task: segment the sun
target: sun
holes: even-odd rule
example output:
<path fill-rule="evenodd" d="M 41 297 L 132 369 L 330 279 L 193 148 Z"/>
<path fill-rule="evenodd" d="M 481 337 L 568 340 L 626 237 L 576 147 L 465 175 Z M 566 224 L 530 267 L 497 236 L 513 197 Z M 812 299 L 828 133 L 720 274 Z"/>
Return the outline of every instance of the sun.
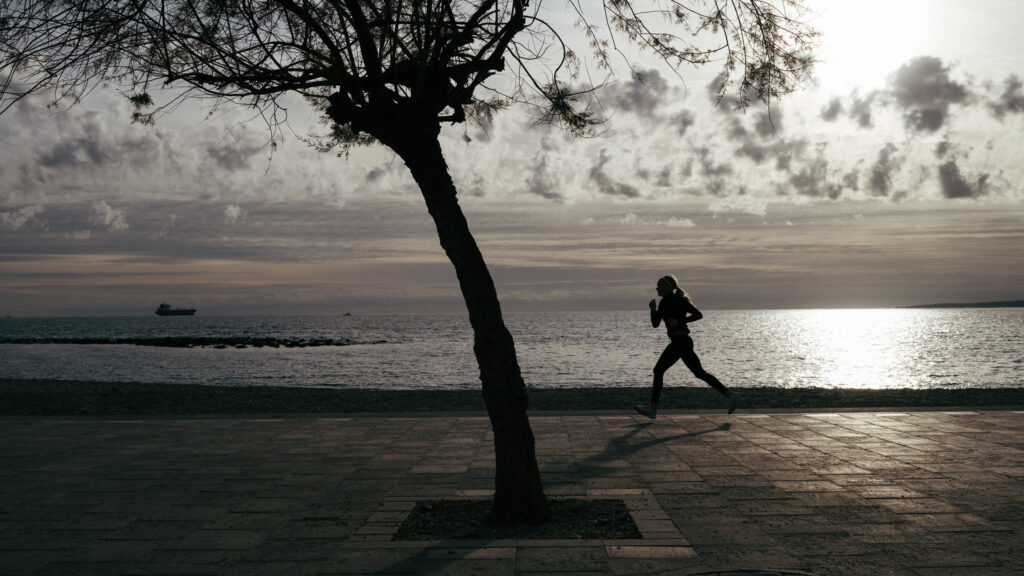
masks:
<path fill-rule="evenodd" d="M 925 53 L 929 14 L 925 0 L 859 0 L 855 2 L 828 0 L 815 0 L 807 3 L 812 12 L 809 16 L 811 24 L 821 33 L 820 46 L 817 55 L 820 62 L 816 67 L 815 76 L 819 84 L 824 88 L 837 93 L 847 92 L 855 89 L 869 91 L 883 86 L 888 75 L 908 60 Z"/>

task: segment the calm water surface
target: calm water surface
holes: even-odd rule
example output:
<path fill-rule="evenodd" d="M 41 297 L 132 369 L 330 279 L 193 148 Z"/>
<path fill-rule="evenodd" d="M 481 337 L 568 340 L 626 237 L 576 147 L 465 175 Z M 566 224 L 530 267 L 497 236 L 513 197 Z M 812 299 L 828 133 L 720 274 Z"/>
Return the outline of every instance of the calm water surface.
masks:
<path fill-rule="evenodd" d="M 274 386 L 413 389 L 474 389 L 479 386 L 468 320 L 462 315 L 357 315 L 325 317 L 163 317 L 0 319 L 0 339 L 43 338 L 259 337 L 352 340 L 353 346 L 311 348 L 164 348 L 130 345 L 0 344 L 0 378 L 30 378 Z M 859 309 L 831 310 L 705 311 L 705 319 L 692 325 L 696 349 L 706 369 L 731 386 L 859 388 L 1021 387 L 1024 383 L 1024 309 Z M 648 385 L 653 365 L 667 341 L 663 328 L 651 329 L 646 309 L 633 312 L 524 313 L 506 315 L 527 384 L 538 388 Z M 666 374 L 666 385 L 700 385 L 680 363 Z"/>

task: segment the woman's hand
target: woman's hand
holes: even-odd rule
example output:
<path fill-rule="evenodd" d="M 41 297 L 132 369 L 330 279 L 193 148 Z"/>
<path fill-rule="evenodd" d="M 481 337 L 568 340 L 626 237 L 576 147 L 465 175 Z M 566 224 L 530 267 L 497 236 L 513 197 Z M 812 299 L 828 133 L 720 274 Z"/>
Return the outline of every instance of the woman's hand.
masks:
<path fill-rule="evenodd" d="M 649 303 L 649 307 L 652 311 L 656 311 L 657 309 L 657 305 L 655 299 L 652 299 Z"/>

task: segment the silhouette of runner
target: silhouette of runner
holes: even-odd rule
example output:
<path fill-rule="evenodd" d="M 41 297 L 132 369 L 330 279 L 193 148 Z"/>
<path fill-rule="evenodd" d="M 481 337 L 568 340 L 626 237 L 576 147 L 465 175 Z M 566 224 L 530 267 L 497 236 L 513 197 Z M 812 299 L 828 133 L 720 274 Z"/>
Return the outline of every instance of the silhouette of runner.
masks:
<path fill-rule="evenodd" d="M 732 414 L 736 409 L 739 393 L 730 390 L 711 374 L 704 370 L 698 357 L 695 353 L 687 324 L 702 319 L 703 315 L 695 306 L 689 296 L 678 285 L 677 279 L 671 274 L 658 279 L 657 292 L 662 299 L 657 305 L 653 298 L 649 303 L 652 324 L 656 329 L 664 319 L 670 341 L 659 358 L 654 368 L 653 387 L 650 404 L 638 404 L 634 407 L 637 412 L 650 418 L 656 418 L 658 404 L 663 384 L 664 373 L 680 358 L 695 376 L 720 392 L 728 398 L 728 413 Z"/>

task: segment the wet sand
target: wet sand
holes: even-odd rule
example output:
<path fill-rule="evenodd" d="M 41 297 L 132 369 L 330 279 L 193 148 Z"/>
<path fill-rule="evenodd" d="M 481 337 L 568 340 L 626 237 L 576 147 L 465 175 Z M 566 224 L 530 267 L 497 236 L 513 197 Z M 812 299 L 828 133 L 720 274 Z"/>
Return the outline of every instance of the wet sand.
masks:
<path fill-rule="evenodd" d="M 450 391 L 394 391 L 355 389 L 208 386 L 176 384 L 122 383 L 0 379 L 0 416 L 82 416 L 291 414 L 462 412 L 485 411 L 480 390 Z M 766 410 L 793 410 L 893 408 L 1024 408 L 1024 388 L 914 390 L 910 389 L 867 390 L 742 388 L 741 409 Z M 629 410 L 633 404 L 649 398 L 650 388 L 530 389 L 531 410 L 562 411 L 585 410 Z M 662 395 L 661 410 L 718 410 L 724 408 L 724 399 L 708 387 L 666 387 Z"/>

